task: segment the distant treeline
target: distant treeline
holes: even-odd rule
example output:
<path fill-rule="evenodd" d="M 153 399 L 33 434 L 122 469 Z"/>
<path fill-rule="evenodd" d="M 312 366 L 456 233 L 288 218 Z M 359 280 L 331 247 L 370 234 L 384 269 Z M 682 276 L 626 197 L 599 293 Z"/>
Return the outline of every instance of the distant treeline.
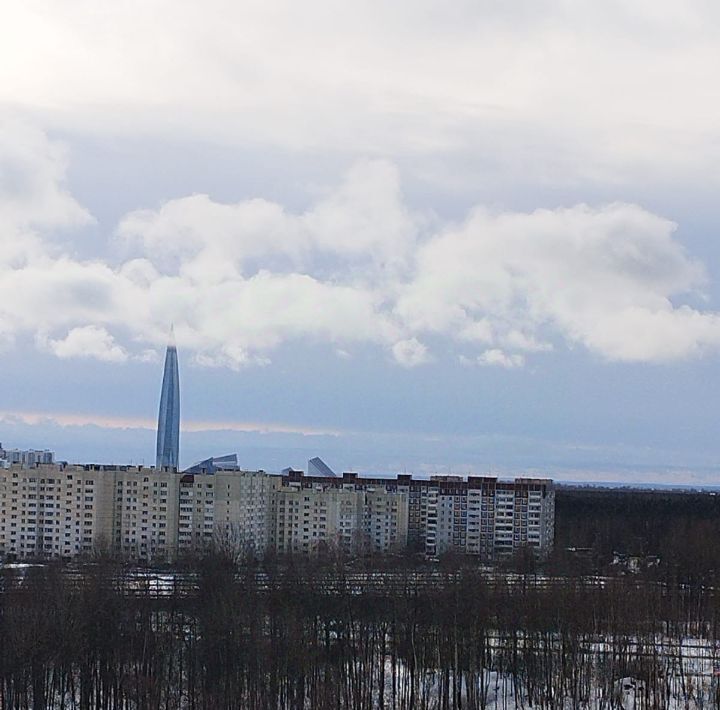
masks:
<path fill-rule="evenodd" d="M 702 587 L 672 586 L 626 577 L 606 579 L 589 577 L 559 578 L 488 570 L 454 557 L 432 566 L 401 559 L 268 559 L 260 566 L 237 564 L 211 552 L 178 573 L 168 571 L 146 578 L 165 581 L 160 587 L 110 561 L 69 568 L 58 565 L 2 570 L 0 584 L 0 708 L 129 710 L 236 709 L 259 710 L 451 710 L 493 708 L 621 708 L 624 694 L 632 691 L 635 708 L 717 707 L 718 692 L 713 680 L 716 640 L 720 638 L 720 601 L 715 591 Z"/>
<path fill-rule="evenodd" d="M 565 572 L 588 572 L 609 571 L 615 553 L 643 557 L 659 557 L 658 567 L 641 565 L 641 573 L 694 583 L 715 581 L 720 574 L 720 496 L 705 492 L 612 489 L 559 487 L 556 491 L 556 525 L 554 562 L 557 570 Z M 566 548 L 581 548 L 570 553 Z"/>

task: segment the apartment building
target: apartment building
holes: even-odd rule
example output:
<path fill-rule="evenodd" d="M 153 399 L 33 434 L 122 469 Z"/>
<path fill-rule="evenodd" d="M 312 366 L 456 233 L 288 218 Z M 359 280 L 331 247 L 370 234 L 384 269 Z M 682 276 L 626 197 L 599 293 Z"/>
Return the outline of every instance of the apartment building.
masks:
<path fill-rule="evenodd" d="M 178 540 L 178 520 L 179 476 L 172 470 L 158 470 L 153 468 L 122 466 L 117 467 L 101 466 L 102 473 L 111 481 L 114 489 L 112 547 L 114 551 L 130 558 L 164 562 L 172 560 L 176 557 Z"/>
<path fill-rule="evenodd" d="M 554 532 L 554 490 L 551 480 L 520 478 L 505 482 L 493 477 L 436 476 L 429 479 L 416 479 L 404 474 L 392 479 L 362 478 L 347 472 L 342 477 L 307 475 L 295 470 L 281 476 L 232 468 L 181 474 L 171 469 L 119 466 L 44 464 L 29 466 L 14 464 L 0 470 L 0 555 L 66 557 L 105 551 L 137 559 L 165 562 L 216 544 L 238 556 L 250 554 L 259 556 L 272 549 L 285 553 L 313 553 L 330 548 L 359 553 L 411 550 L 433 556 L 456 552 L 490 560 L 528 546 L 543 555 L 552 548 Z"/>
<path fill-rule="evenodd" d="M 518 478 L 513 481 L 500 481 L 495 477 L 434 476 L 429 479 L 415 479 L 406 473 L 391 479 L 361 478 L 355 473 L 344 473 L 342 477 L 306 476 L 300 471 L 290 471 L 283 478 L 283 485 L 304 489 L 316 487 L 352 491 L 383 490 L 388 493 L 407 496 L 407 549 L 433 556 L 454 552 L 474 555 L 487 560 L 508 555 L 525 546 L 535 549 L 540 554 L 546 554 L 552 547 L 554 536 L 554 488 L 551 480 Z"/>
<path fill-rule="evenodd" d="M 272 539 L 273 495 L 279 483 L 278 478 L 261 471 L 218 470 L 213 473 L 179 475 L 178 548 L 181 553 L 203 548 L 211 544 L 218 545 L 239 555 L 263 555 L 269 548 Z"/>
<path fill-rule="evenodd" d="M 69 557 L 90 552 L 98 547 L 111 545 L 113 510 L 113 481 L 98 470 L 80 467 L 66 468 L 53 465 L 39 465 L 31 467 L 12 465 L 0 470 L 0 553 L 16 555 L 20 557 Z"/>
<path fill-rule="evenodd" d="M 320 486 L 311 488 L 284 487 L 277 491 L 276 496 L 274 535 L 274 543 L 277 551 L 283 553 L 309 553 L 327 549 L 350 548 L 356 541 L 356 535 L 362 520 L 360 497 L 356 492 Z"/>
<path fill-rule="evenodd" d="M 307 553 L 325 550 L 339 549 L 349 552 L 389 552 L 407 548 L 408 512 L 407 494 L 376 488 L 360 489 L 318 484 L 310 487 L 295 484 L 282 478 L 287 485 L 280 486 L 275 494 L 276 504 L 275 508 L 274 541 L 277 552 L 290 553 L 300 552 Z"/>
<path fill-rule="evenodd" d="M 0 469 L 0 554 L 21 557 L 69 557 L 100 552 L 110 552 L 131 558 L 162 562 L 174 560 L 177 556 L 218 542 L 234 544 L 241 553 L 263 554 L 271 542 L 271 494 L 278 480 L 262 472 L 226 471 L 203 475 L 184 475 L 167 468 L 162 469 L 127 466 L 82 465 L 78 466 L 40 464 L 28 467 L 17 464 Z"/>
<path fill-rule="evenodd" d="M 385 552 L 398 551 L 407 549 L 408 539 L 409 509 L 409 500 L 407 492 L 396 491 L 387 491 L 380 487 L 370 487 L 361 492 L 364 518 L 362 530 L 370 550 L 377 552 Z"/>
<path fill-rule="evenodd" d="M 13 464 L 21 464 L 27 466 L 33 466 L 37 464 L 50 464 L 54 463 L 54 453 L 48 449 L 40 450 L 30 449 L 26 450 L 14 449 L 4 449 L 0 442 L 0 467 L 8 467 Z"/>

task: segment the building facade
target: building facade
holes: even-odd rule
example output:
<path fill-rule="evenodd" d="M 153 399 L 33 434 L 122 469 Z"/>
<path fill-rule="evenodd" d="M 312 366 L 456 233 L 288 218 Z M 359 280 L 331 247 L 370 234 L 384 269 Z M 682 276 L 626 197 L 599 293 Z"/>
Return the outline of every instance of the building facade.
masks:
<path fill-rule="evenodd" d="M 105 475 L 113 481 L 111 550 L 125 557 L 161 561 L 172 561 L 177 555 L 178 532 L 179 490 L 180 481 L 178 475 L 166 469 L 160 470 L 141 467 L 100 467 Z"/>
<path fill-rule="evenodd" d="M 228 471 L 210 475 L 183 475 L 170 470 L 140 467 L 88 465 L 76 466 L 42 464 L 30 467 L 15 465 L 0 470 L 0 554 L 22 558 L 63 557 L 109 553 L 133 559 L 166 562 L 214 544 L 233 545 L 237 554 L 263 555 L 271 543 L 271 494 L 277 479 L 261 472 Z"/>
<path fill-rule="evenodd" d="M 107 553 L 164 563 L 215 545 L 237 557 L 261 556 L 267 552 L 311 554 L 335 550 L 353 554 L 411 551 L 433 557 L 450 553 L 470 554 L 486 561 L 505 556 L 527 547 L 542 555 L 551 550 L 554 533 L 554 490 L 551 480 L 521 478 L 504 482 L 492 477 L 437 477 L 417 480 L 406 474 L 390 479 L 362 478 L 353 472 L 337 476 L 308 476 L 297 470 L 278 477 L 261 471 L 213 468 L 213 473 L 177 473 L 174 469 L 121 466 L 46 464 L 13 464 L 0 470 L 0 554 L 23 558 L 62 557 Z"/>
<path fill-rule="evenodd" d="M 487 560 L 509 555 L 526 546 L 539 554 L 546 554 L 551 550 L 554 536 L 555 496 L 553 482 L 548 479 L 517 478 L 513 481 L 500 481 L 495 477 L 434 476 L 428 479 L 416 479 L 404 473 L 394 478 L 363 478 L 354 473 L 344 473 L 342 477 L 307 476 L 298 471 L 290 471 L 282 478 L 283 486 L 305 489 L 316 487 L 359 491 L 380 490 L 390 494 L 402 494 L 407 499 L 407 533 L 405 546 L 408 550 L 434 556 L 455 552 L 474 555 Z"/>
<path fill-rule="evenodd" d="M 244 471 L 239 470 L 217 470 L 212 474 L 185 473 L 175 477 L 179 479 L 178 532 L 178 551 L 187 554 L 214 545 L 237 556 L 263 556 L 272 546 L 273 496 L 278 484 L 278 478 L 261 471 Z"/>
<path fill-rule="evenodd" d="M 38 464 L 50 464 L 54 462 L 54 453 L 48 449 L 40 450 L 30 449 L 26 450 L 14 449 L 4 449 L 0 442 L 0 465 L 6 467 L 12 464 L 21 464 L 27 466 L 32 466 Z"/>
<path fill-rule="evenodd" d="M 28 467 L 17 464 L 0 470 L 0 553 L 15 555 L 19 557 L 70 557 L 91 553 L 111 544 L 113 512 L 113 480 L 96 469 L 80 467 L 69 468 L 45 464 Z"/>
<path fill-rule="evenodd" d="M 276 494 L 275 515 L 273 537 L 275 548 L 279 553 L 310 553 L 341 548 L 349 550 L 355 541 L 355 532 L 361 523 L 361 504 L 359 495 L 354 491 L 344 491 L 340 489 L 315 487 L 302 489 L 297 487 L 281 487 Z"/>
<path fill-rule="evenodd" d="M 336 550 L 355 554 L 397 552 L 407 549 L 408 529 L 408 494 L 377 488 L 346 488 L 316 484 L 312 486 L 297 485 L 283 478 L 275 493 L 273 540 L 276 551 L 280 553 L 308 553 Z"/>

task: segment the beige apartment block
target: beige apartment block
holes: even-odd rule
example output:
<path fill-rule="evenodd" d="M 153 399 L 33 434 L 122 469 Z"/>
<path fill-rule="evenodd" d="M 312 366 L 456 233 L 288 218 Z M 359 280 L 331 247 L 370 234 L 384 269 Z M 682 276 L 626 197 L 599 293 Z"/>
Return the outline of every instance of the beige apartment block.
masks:
<path fill-rule="evenodd" d="M 235 556 L 263 556 L 270 546 L 273 494 L 278 484 L 278 479 L 264 472 L 250 471 L 221 470 L 211 474 L 183 474 L 179 477 L 178 544 L 180 554 L 188 554 L 211 546 L 215 546 Z"/>
<path fill-rule="evenodd" d="M 262 471 L 221 471 L 214 473 L 215 483 L 215 502 L 214 521 L 218 544 L 227 546 L 239 554 L 261 556 L 270 549 L 272 538 L 274 496 L 281 483 L 279 476 L 272 476 Z"/>
<path fill-rule="evenodd" d="M 208 548 L 212 545 L 215 534 L 214 514 L 215 508 L 215 476 L 185 474 L 179 478 L 178 525 L 178 552 L 182 555 L 189 555 Z"/>
<path fill-rule="evenodd" d="M 398 552 L 407 548 L 408 542 L 409 501 L 408 494 L 404 492 L 388 491 L 383 488 L 369 488 L 362 492 L 364 496 L 363 506 L 365 515 L 364 520 L 364 532 L 367 537 L 371 550 L 379 552 Z"/>
<path fill-rule="evenodd" d="M 0 554 L 13 555 L 21 558 L 52 557 L 70 557 L 110 548 L 112 543 L 113 501 L 113 480 L 97 467 L 41 464 L 30 468 L 15 464 L 0 470 Z"/>
<path fill-rule="evenodd" d="M 173 561 L 179 554 L 190 553 L 216 544 L 239 555 L 263 555 L 271 544 L 273 495 L 280 480 L 263 472 L 231 471 L 194 475 L 142 467 L 90 465 L 43 465 L 23 466 L 19 464 L 0 469 L 0 554 L 27 558 L 50 557 L 71 557 L 109 552 L 130 558 L 158 562 Z"/>
<path fill-rule="evenodd" d="M 132 559 L 144 559 L 156 562 L 166 562 L 176 558 L 178 550 L 178 507 L 179 475 L 173 471 L 139 467 L 103 467 L 106 475 L 113 480 L 113 551 Z"/>
<path fill-rule="evenodd" d="M 352 552 L 376 551 L 381 552 L 402 549 L 407 545 L 408 517 L 408 500 L 406 494 L 386 491 L 380 488 L 376 490 L 361 490 L 324 486 L 309 488 L 287 486 L 278 489 L 276 493 L 274 540 L 277 551 L 283 553 L 310 553 L 336 549 Z"/>
<path fill-rule="evenodd" d="M 325 488 L 302 489 L 289 487 L 278 490 L 276 495 L 274 535 L 274 546 L 279 553 L 311 553 L 326 549 L 338 549 L 352 544 L 362 519 L 360 497 L 356 492 Z"/>
<path fill-rule="evenodd" d="M 238 559 L 249 555 L 260 557 L 271 549 L 283 553 L 313 553 L 334 549 L 354 553 L 413 551 L 433 556 L 456 552 L 491 560 L 527 547 L 545 555 L 552 547 L 554 535 L 555 495 L 552 480 L 520 478 L 503 482 L 494 477 L 437 476 L 419 480 L 403 474 L 393 479 L 360 478 L 354 473 L 335 476 L 306 476 L 296 471 L 277 477 L 261 471 L 219 470 L 213 473 L 178 473 L 173 470 L 126 466 L 43 464 L 14 464 L 0 468 L 0 554 L 28 558 L 69 557 L 105 553 L 162 563 L 215 546 Z"/>
<path fill-rule="evenodd" d="M 407 550 L 433 556 L 451 553 L 469 554 L 488 561 L 510 555 L 522 547 L 532 549 L 539 555 L 547 555 L 552 548 L 554 539 L 555 493 L 552 479 L 517 478 L 511 481 L 503 481 L 491 476 L 433 476 L 427 479 L 401 474 L 394 478 L 371 478 L 348 472 L 339 477 L 306 475 L 299 471 L 290 471 L 283 479 L 283 488 L 310 489 L 338 489 L 349 492 L 383 490 L 389 494 L 407 495 Z"/>
<path fill-rule="evenodd" d="M 174 560 L 177 547 L 177 504 L 178 478 L 176 474 L 147 468 L 126 466 L 42 464 L 35 466 L 14 465 L 0 470 L 0 554 L 13 555 L 21 558 L 64 557 L 110 553 L 155 560 Z"/>

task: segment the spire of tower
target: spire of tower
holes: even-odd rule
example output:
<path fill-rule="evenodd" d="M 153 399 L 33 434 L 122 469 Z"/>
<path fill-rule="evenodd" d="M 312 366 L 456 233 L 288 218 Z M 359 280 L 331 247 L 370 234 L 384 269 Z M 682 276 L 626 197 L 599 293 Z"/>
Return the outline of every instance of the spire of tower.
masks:
<path fill-rule="evenodd" d="M 171 325 L 170 335 L 166 352 L 162 384 L 158 421 L 156 455 L 156 468 L 168 467 L 177 468 L 179 464 L 179 435 L 180 413 L 179 378 L 177 351 L 174 335 L 174 329 Z"/>

